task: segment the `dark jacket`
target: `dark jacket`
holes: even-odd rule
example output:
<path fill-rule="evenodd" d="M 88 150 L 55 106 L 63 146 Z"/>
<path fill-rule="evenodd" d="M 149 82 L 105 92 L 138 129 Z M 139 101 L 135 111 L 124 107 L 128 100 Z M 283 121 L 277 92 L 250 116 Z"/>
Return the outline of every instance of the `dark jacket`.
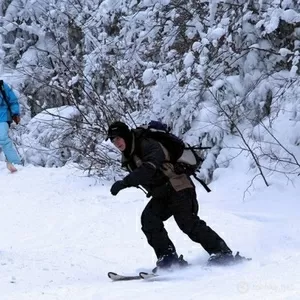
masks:
<path fill-rule="evenodd" d="M 143 186 L 150 194 L 158 188 L 162 187 L 170 183 L 171 186 L 177 191 L 193 187 L 193 183 L 187 175 L 183 174 L 176 174 L 174 171 L 174 166 L 170 163 L 168 161 L 169 156 L 167 151 L 162 144 L 152 139 L 138 136 L 132 131 L 133 136 L 130 155 L 125 156 L 123 153 L 122 160 L 122 165 L 131 173 L 124 178 L 124 182 L 129 186 Z"/>

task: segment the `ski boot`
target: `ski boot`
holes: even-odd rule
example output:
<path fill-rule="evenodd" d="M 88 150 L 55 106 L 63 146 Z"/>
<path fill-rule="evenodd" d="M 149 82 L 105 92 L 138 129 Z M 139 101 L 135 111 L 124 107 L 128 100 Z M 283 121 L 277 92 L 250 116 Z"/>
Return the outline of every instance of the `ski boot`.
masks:
<path fill-rule="evenodd" d="M 244 261 L 248 261 L 252 259 L 251 258 L 247 258 L 240 255 L 238 251 L 235 256 L 233 256 L 231 251 L 229 252 L 219 252 L 211 255 L 208 261 L 208 265 L 213 265 L 215 266 L 220 265 L 218 266 L 227 265 L 232 265 L 237 264 Z"/>
<path fill-rule="evenodd" d="M 216 265 L 226 265 L 230 264 L 234 262 L 234 255 L 233 257 L 231 250 L 229 253 L 229 251 L 227 252 L 219 252 L 211 254 L 210 258 L 208 260 L 208 264 L 209 266 Z"/>
<path fill-rule="evenodd" d="M 240 255 L 238 250 L 236 254 L 234 257 L 234 261 L 235 263 L 239 263 L 245 261 L 251 261 L 252 259 L 253 258 L 248 258 Z"/>
<path fill-rule="evenodd" d="M 168 254 L 160 256 L 157 261 L 156 263 L 156 267 L 151 271 L 154 273 L 155 273 L 159 270 L 170 270 L 174 267 L 178 268 L 176 267 L 182 268 L 187 266 L 188 264 L 188 262 L 183 259 L 183 255 L 178 256 L 176 252 L 173 252 Z"/>

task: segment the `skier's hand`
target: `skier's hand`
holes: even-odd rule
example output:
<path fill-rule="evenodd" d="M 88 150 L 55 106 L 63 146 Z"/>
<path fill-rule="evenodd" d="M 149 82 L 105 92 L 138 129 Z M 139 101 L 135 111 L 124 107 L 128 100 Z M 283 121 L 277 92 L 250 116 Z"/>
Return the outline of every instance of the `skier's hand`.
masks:
<path fill-rule="evenodd" d="M 120 181 L 116 181 L 112 186 L 110 190 L 111 194 L 114 196 L 118 194 L 121 190 L 126 188 L 128 187 L 124 182 L 123 180 L 118 180 Z"/>
<path fill-rule="evenodd" d="M 20 116 L 18 115 L 13 115 L 12 118 L 15 123 L 18 124 L 20 123 Z"/>

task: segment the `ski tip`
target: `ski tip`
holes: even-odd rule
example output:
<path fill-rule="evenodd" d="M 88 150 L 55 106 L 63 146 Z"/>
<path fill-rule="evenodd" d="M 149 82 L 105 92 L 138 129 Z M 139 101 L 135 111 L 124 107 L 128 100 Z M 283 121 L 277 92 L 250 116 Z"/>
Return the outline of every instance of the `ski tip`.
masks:
<path fill-rule="evenodd" d="M 144 272 L 140 272 L 139 274 L 140 278 L 145 279 L 149 279 L 160 276 L 157 274 Z"/>
<path fill-rule="evenodd" d="M 117 273 L 112 272 L 108 272 L 108 274 L 107 274 L 110 279 L 112 279 L 113 276 L 117 276 Z"/>
<path fill-rule="evenodd" d="M 116 273 L 112 272 L 108 272 L 108 277 L 113 281 L 128 281 L 135 280 L 139 280 L 142 278 L 138 275 L 123 275 Z"/>

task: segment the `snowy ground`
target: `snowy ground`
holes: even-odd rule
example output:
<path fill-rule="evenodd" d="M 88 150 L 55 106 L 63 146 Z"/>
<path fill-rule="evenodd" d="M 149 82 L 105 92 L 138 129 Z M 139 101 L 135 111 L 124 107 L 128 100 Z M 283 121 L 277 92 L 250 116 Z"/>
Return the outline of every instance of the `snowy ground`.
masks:
<path fill-rule="evenodd" d="M 159 281 L 111 282 L 107 276 L 108 271 L 122 272 L 128 275 L 143 270 L 148 270 L 155 265 L 155 258 L 140 229 L 140 215 L 147 200 L 141 191 L 129 189 L 114 197 L 109 194 L 109 183 L 85 177 L 73 168 L 49 169 L 28 166 L 13 174 L 9 174 L 3 162 L 0 162 L 0 238 L 0 300 L 59 300 L 162 299 L 223 299 L 264 299 L 293 300 L 300 299 L 300 221 L 299 214 L 300 176 L 293 182 L 274 181 L 268 189 L 259 183 L 255 189 L 251 188 L 243 200 L 243 195 L 252 177 L 233 168 L 217 172 L 218 178 L 210 185 L 214 192 L 207 194 L 199 185 L 198 196 L 201 208 L 200 216 L 225 239 L 231 248 L 253 258 L 252 262 L 234 267 L 206 269 L 202 267 L 208 258 L 206 253 L 177 229 L 172 219 L 166 225 L 179 253 L 183 253 L 186 259 L 196 266 L 177 274 L 173 274 Z"/>

